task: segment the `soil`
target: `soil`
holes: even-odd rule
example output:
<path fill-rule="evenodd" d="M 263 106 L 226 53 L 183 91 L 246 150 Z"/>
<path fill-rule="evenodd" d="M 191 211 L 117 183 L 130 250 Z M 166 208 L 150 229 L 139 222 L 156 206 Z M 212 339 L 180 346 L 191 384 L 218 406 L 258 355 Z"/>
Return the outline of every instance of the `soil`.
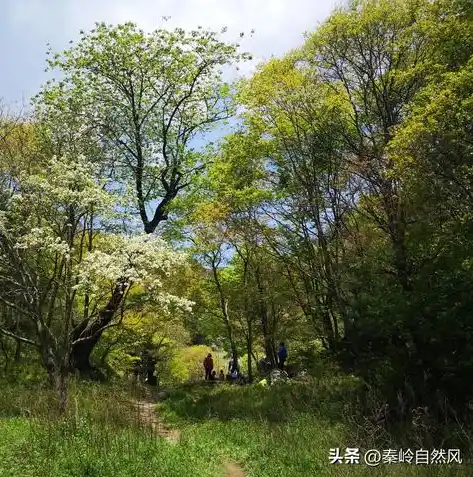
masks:
<path fill-rule="evenodd" d="M 225 473 L 225 477 L 245 477 L 245 474 L 243 470 L 239 465 L 229 461 L 225 461 L 224 464 Z"/>
<path fill-rule="evenodd" d="M 177 429 L 172 429 L 166 426 L 164 422 L 155 414 L 155 404 L 147 401 L 134 401 L 135 407 L 138 413 L 138 420 L 152 429 L 156 436 L 163 437 L 173 444 L 178 443 L 180 438 L 180 431 Z"/>

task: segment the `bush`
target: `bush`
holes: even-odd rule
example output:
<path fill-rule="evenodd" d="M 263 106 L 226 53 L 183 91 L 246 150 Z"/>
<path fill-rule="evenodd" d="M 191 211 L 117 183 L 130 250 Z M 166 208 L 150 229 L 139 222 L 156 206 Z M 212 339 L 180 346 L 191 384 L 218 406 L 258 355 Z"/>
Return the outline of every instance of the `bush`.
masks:
<path fill-rule="evenodd" d="M 212 352 L 210 347 L 203 345 L 196 345 L 178 350 L 170 361 L 169 369 L 171 381 L 180 383 L 188 381 L 195 381 L 201 379 L 203 375 L 203 361 L 206 355 Z"/>

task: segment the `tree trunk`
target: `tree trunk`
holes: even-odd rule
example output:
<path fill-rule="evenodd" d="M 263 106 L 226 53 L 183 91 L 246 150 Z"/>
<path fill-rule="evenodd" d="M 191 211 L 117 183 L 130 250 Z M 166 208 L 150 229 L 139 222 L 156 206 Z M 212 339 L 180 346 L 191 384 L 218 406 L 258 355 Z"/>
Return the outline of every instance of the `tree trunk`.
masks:
<path fill-rule="evenodd" d="M 6 375 L 8 371 L 9 361 L 9 357 L 8 352 L 5 345 L 4 341 L 0 339 L 0 348 L 1 348 L 5 359 L 4 368 L 4 374 Z"/>
<path fill-rule="evenodd" d="M 259 296 L 259 303 L 261 324 L 261 328 L 263 335 L 264 343 L 264 347 L 267 359 L 270 361 L 273 368 L 277 363 L 276 355 L 275 351 L 274 340 L 269 326 L 267 305 L 265 300 L 263 284 L 262 285 L 259 267 L 257 267 L 255 275 Z"/>
<path fill-rule="evenodd" d="M 15 363 L 19 363 L 21 359 L 21 342 L 20 340 L 16 340 L 16 344 L 14 356 L 14 361 Z"/>
<path fill-rule="evenodd" d="M 91 375 L 97 373 L 97 369 L 91 364 L 91 355 L 96 345 L 99 341 L 105 329 L 109 326 L 122 303 L 126 287 L 124 285 L 122 280 L 116 282 L 112 296 L 105 307 L 99 313 L 98 318 L 91 323 L 89 317 L 85 316 L 82 322 L 72 329 L 71 334 L 71 345 L 70 365 L 81 374 Z M 143 210 L 140 203 L 140 212 L 145 233 L 149 234 L 154 233 L 160 223 L 168 219 L 166 208 L 169 204 L 176 196 L 179 190 L 179 179 L 175 179 L 168 187 L 165 195 L 156 208 L 152 220 L 148 220 L 146 213 L 142 214 Z"/>
<path fill-rule="evenodd" d="M 88 318 L 85 319 L 71 330 L 71 351 L 69 364 L 72 368 L 77 370 L 81 375 L 91 375 L 96 371 L 90 360 L 91 355 L 96 345 L 99 341 L 104 331 L 109 325 L 113 319 L 123 299 L 124 293 L 126 288 L 125 284 L 121 283 L 116 285 L 111 298 L 104 309 L 99 312 L 99 317 L 90 323 Z"/>
<path fill-rule="evenodd" d="M 64 414 L 67 408 L 68 392 L 68 380 L 69 368 L 64 362 L 60 364 L 56 378 L 56 388 L 58 392 L 59 396 L 59 413 Z"/>
<path fill-rule="evenodd" d="M 388 181 L 383 190 L 384 194 L 383 203 L 387 219 L 387 224 L 389 236 L 391 240 L 393 252 L 393 264 L 397 273 L 398 280 L 404 292 L 408 293 L 412 291 L 411 276 L 411 268 L 406 243 L 406 223 L 403 205 L 397 196 L 395 185 L 392 181 Z"/>
<path fill-rule="evenodd" d="M 214 281 L 219 297 L 220 307 L 222 312 L 223 320 L 227 329 L 227 332 L 230 344 L 232 355 L 234 360 L 238 360 L 238 356 L 236 345 L 234 340 L 232 323 L 228 311 L 228 304 L 218 274 L 218 269 L 216 261 L 216 257 L 213 257 L 211 262 Z"/>
<path fill-rule="evenodd" d="M 70 365 L 73 369 L 77 370 L 81 375 L 89 375 L 93 373 L 94 368 L 90 360 L 90 357 L 95 346 L 99 340 L 102 333 L 98 333 L 95 337 L 90 339 L 86 341 L 83 341 L 75 345 L 73 345 L 71 354 Z"/>
<path fill-rule="evenodd" d="M 252 328 L 251 317 L 248 321 L 248 330 L 247 345 L 248 367 L 248 377 L 249 383 L 253 382 L 252 361 L 252 343 L 253 339 L 252 334 Z"/>
<path fill-rule="evenodd" d="M 237 363 L 238 361 L 238 354 L 236 345 L 234 339 L 233 334 L 233 330 L 231 326 L 229 324 L 228 329 L 228 331 L 231 349 L 232 354 L 233 358 Z"/>

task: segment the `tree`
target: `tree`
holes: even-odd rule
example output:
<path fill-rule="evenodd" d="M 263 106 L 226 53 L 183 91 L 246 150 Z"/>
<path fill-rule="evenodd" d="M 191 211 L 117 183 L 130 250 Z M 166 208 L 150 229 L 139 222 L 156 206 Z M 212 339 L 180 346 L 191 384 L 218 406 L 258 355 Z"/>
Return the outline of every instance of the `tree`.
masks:
<path fill-rule="evenodd" d="M 344 136 L 344 149 L 352 164 L 352 171 L 363 179 L 364 195 L 376 198 L 370 204 L 367 200 L 365 209 L 390 238 L 392 244 L 393 262 L 400 285 L 406 293 L 410 290 L 412 267 L 406 244 L 406 208 L 402 200 L 401 185 L 390 173 L 393 164 L 386 152 L 386 147 L 393 136 L 394 128 L 401 123 L 406 114 L 408 104 L 425 84 L 431 69 L 430 56 L 432 45 L 427 34 L 419 26 L 417 18 L 429 13 L 430 2 L 398 0 L 394 9 L 391 1 L 358 1 L 349 9 L 334 14 L 307 42 L 305 47 L 307 61 L 316 68 L 326 84 L 336 92 L 343 95 L 350 112 L 348 117 L 349 125 Z"/>
<path fill-rule="evenodd" d="M 348 111 L 338 95 L 334 95 L 312 68 L 298 63 L 301 57 L 294 53 L 281 60 L 272 60 L 242 87 L 241 97 L 248 109 L 245 115 L 245 123 L 262 137 L 270 138 L 271 144 L 266 160 L 268 169 L 275 172 L 267 179 L 276 190 L 272 201 L 265 205 L 265 212 L 273 226 L 265 228 L 264 236 L 273 253 L 281 262 L 291 285 L 295 298 L 321 338 L 329 348 L 334 349 L 340 337 L 339 320 L 343 322 L 348 331 L 344 299 L 340 285 L 339 266 L 342 252 L 341 243 L 345 215 L 353 206 L 353 179 L 348 170 L 348 161 L 343 151 L 342 134 L 349 126 L 347 121 Z"/>
<path fill-rule="evenodd" d="M 180 207 L 186 217 L 187 236 L 195 244 L 192 249 L 213 278 L 214 292 L 230 349 L 234 355 L 245 346 L 248 358 L 248 376 L 252 378 L 252 360 L 255 348 L 262 346 L 267 357 L 274 366 L 276 362 L 275 342 L 283 312 L 281 305 L 284 287 L 279 268 L 268 254 L 262 230 L 266 225 L 262 205 L 271 200 L 273 194 L 267 181 L 268 173 L 265 169 L 265 157 L 269 144 L 253 131 L 239 130 L 224 138 L 213 153 L 213 161 L 207 172 L 200 177 L 199 188 L 180 200 Z"/>
<path fill-rule="evenodd" d="M 173 303 L 185 304 L 171 295 L 160 292 L 162 285 L 161 275 L 170 273 L 175 265 L 183 261 L 184 256 L 170 250 L 160 238 L 148 236 L 96 235 L 98 223 L 94 218 L 100 216 L 104 219 L 114 201 L 104 188 L 103 178 L 98 175 L 96 166 L 83 158 L 52 158 L 39 173 L 20 172 L 14 179 L 15 187 L 5 211 L 0 214 L 0 279 L 1 285 L 0 302 L 20 316 L 25 324 L 20 330 L 14 321 L 0 322 L 0 333 L 37 348 L 51 381 L 60 391 L 60 408 L 65 409 L 67 394 L 67 376 L 71 368 L 76 368 L 74 351 L 88 343 L 91 334 L 90 327 L 101 333 L 115 324 L 111 319 L 103 320 L 103 310 L 111 314 L 117 302 L 121 304 L 121 318 L 124 312 L 127 294 L 135 287 L 140 286 L 146 288 L 148 299 L 163 307 Z"/>
<path fill-rule="evenodd" d="M 410 232 L 418 279 L 415 285 L 415 293 L 409 312 L 413 317 L 404 324 L 410 336 L 410 360 L 405 365 L 417 400 L 428 401 L 435 395 L 437 400 L 431 407 L 437 408 L 442 399 L 461 412 L 465 403 L 472 397 L 473 390 L 466 377 L 471 373 L 472 333 L 470 314 L 472 273 L 471 262 L 473 164 L 471 159 L 473 151 L 472 133 L 473 107 L 473 65 L 471 59 L 462 68 L 445 73 L 426 87 L 412 105 L 410 116 L 403 122 L 390 146 L 390 153 L 396 165 L 396 172 L 402 180 L 406 196 L 416 205 L 414 219 Z"/>
<path fill-rule="evenodd" d="M 191 141 L 208 131 L 212 126 L 228 117 L 232 112 L 228 94 L 231 88 L 223 82 L 221 68 L 247 56 L 238 54 L 236 45 L 228 45 L 218 40 L 215 33 L 200 29 L 187 33 L 181 29 L 170 31 L 161 28 L 148 35 L 131 23 L 114 27 L 100 23 L 89 33 L 82 32 L 78 44 L 59 54 L 50 53 L 49 68 L 59 69 L 63 77 L 62 81 L 47 83 L 36 100 L 37 114 L 41 121 L 52 126 L 49 135 L 53 144 L 64 144 L 62 129 L 54 127 L 60 121 L 71 129 L 77 141 L 93 138 L 100 147 L 101 154 L 98 158 L 120 192 L 129 197 L 132 210 L 137 212 L 145 233 L 153 233 L 161 222 L 168 218 L 170 204 L 180 191 L 188 187 L 194 175 L 205 167 L 205 155 L 200 154 L 191 147 Z M 88 342 L 74 350 L 74 362 L 77 369 L 84 371 L 90 368 L 90 355 L 101 334 L 101 327 L 112 320 L 120 305 L 123 283 L 117 282 L 113 295 L 115 297 L 102 312 L 101 324 L 93 325 L 86 317 L 77 330 L 90 329 Z"/>

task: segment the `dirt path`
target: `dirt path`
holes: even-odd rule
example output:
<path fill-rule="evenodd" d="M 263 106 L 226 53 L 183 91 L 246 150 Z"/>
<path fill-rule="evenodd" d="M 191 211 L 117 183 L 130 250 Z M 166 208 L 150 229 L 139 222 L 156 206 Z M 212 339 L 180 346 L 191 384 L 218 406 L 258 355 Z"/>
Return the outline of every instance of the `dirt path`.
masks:
<path fill-rule="evenodd" d="M 225 477 L 245 477 L 245 474 L 243 470 L 239 465 L 229 461 L 225 461 L 224 463 Z"/>
<path fill-rule="evenodd" d="M 157 436 L 163 437 L 173 444 L 178 444 L 180 437 L 180 431 L 176 429 L 172 429 L 166 426 L 162 419 L 157 416 L 155 410 L 155 404 L 148 401 L 133 401 L 138 414 L 138 420 L 146 426 L 151 428 Z"/>
<path fill-rule="evenodd" d="M 180 439 L 180 431 L 177 429 L 172 429 L 166 426 L 163 420 L 159 418 L 155 411 L 155 402 L 148 400 L 134 400 L 133 404 L 138 415 L 138 421 L 146 427 L 151 428 L 156 436 L 163 437 L 173 444 L 178 444 Z M 225 460 L 223 463 L 225 477 L 247 477 L 241 466 L 229 460 Z"/>

